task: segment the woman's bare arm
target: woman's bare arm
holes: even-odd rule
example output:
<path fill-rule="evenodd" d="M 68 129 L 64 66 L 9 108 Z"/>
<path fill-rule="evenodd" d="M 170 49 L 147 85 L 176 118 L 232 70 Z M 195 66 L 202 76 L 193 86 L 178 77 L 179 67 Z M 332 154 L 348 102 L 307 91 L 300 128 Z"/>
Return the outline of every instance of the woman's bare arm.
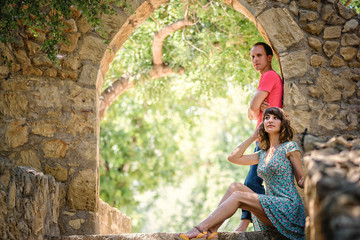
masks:
<path fill-rule="evenodd" d="M 294 172 L 295 178 L 299 187 L 302 188 L 304 187 L 304 180 L 305 180 L 301 162 L 301 155 L 300 151 L 295 151 L 288 153 L 287 156 L 290 160 L 291 163 L 294 170 Z"/>
<path fill-rule="evenodd" d="M 257 153 L 246 155 L 244 155 L 245 150 L 251 145 L 251 143 L 255 141 L 258 137 L 257 130 L 254 134 L 242 143 L 229 155 L 228 160 L 233 163 L 235 164 L 242 165 L 253 165 L 258 164 L 259 158 Z"/>

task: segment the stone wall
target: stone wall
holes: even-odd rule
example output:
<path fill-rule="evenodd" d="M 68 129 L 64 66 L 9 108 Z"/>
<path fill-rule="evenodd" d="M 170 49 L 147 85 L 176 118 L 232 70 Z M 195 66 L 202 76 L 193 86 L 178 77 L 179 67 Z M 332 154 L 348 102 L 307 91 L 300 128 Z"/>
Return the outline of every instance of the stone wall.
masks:
<path fill-rule="evenodd" d="M 305 156 L 305 164 L 308 171 L 308 176 L 305 183 L 306 207 L 308 215 L 307 220 L 306 233 L 307 239 L 326 240 L 347 240 L 360 239 L 360 139 L 351 141 L 347 141 L 341 138 L 333 138 L 324 144 L 318 144 L 319 150 L 313 151 Z"/>
<path fill-rule="evenodd" d="M 360 118 L 360 92 L 359 88 L 360 72 L 360 37 L 359 17 L 354 11 L 343 6 L 340 1 L 332 0 L 304 0 L 294 1 L 286 0 L 270 1 L 224 0 L 253 21 L 263 35 L 272 45 L 280 62 L 285 85 L 284 90 L 284 108 L 291 116 L 297 132 L 301 133 L 306 129 L 316 135 L 330 137 L 336 134 L 349 134 L 356 136 L 360 135 L 360 130 L 357 126 Z"/>
<path fill-rule="evenodd" d="M 46 174 L 52 175 L 64 187 L 59 215 L 59 228 L 62 235 L 99 233 L 99 177 L 98 173 L 99 157 L 99 129 L 98 104 L 103 79 L 116 52 L 139 24 L 143 22 L 164 0 L 131 1 L 131 10 L 116 9 L 117 14 L 111 16 L 105 15 L 101 17 L 107 34 L 104 38 L 97 30 L 92 28 L 75 8 L 72 18 L 64 20 L 68 27 L 66 34 L 70 44 L 61 44 L 60 64 L 54 65 L 39 48 L 47 36 L 47 32 L 38 31 L 38 38 L 34 37 L 32 31 L 24 27 L 14 37 L 17 41 L 11 44 L 0 44 L 0 53 L 13 62 L 11 66 L 0 62 L 0 155 L 16 166 L 28 166 Z M 285 110 L 289 112 L 298 134 L 307 129 L 311 133 L 328 138 L 336 134 L 351 136 L 359 136 L 358 121 L 360 117 L 359 100 L 360 96 L 359 83 L 360 75 L 359 28 L 359 17 L 336 0 L 301 0 L 297 1 L 283 0 L 261 0 L 257 1 L 243 0 L 224 0 L 231 6 L 252 20 L 264 37 L 273 47 L 280 62 L 285 86 L 284 98 Z M 110 44 L 106 45 L 104 40 L 109 40 Z"/>
<path fill-rule="evenodd" d="M 99 211 L 98 211 L 100 226 L 99 233 L 102 234 L 126 233 L 131 233 L 132 231 L 131 219 L 125 215 L 115 208 L 112 207 L 108 204 L 104 202 L 100 199 Z"/>
<path fill-rule="evenodd" d="M 54 177 L 39 172 L 32 168 L 24 167 L 15 167 L 8 161 L 0 158 L 0 239 L 43 239 L 43 235 L 56 235 L 60 233 L 58 223 L 60 202 L 64 200 L 61 184 L 55 181 Z"/>

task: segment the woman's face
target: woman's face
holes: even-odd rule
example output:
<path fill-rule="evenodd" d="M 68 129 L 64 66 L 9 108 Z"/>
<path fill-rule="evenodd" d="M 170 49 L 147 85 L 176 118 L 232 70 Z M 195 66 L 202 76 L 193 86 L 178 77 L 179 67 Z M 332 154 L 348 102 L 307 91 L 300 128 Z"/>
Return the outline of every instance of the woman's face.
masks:
<path fill-rule="evenodd" d="M 280 132 L 281 126 L 281 119 L 279 119 L 276 115 L 270 114 L 266 114 L 264 118 L 264 127 L 266 132 L 269 133 L 276 133 Z"/>

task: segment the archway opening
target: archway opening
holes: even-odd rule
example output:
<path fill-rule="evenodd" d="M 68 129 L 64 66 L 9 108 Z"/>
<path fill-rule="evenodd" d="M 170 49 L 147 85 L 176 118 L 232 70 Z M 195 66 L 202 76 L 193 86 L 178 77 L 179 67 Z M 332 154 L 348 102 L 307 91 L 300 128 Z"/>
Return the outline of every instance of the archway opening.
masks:
<path fill-rule="evenodd" d="M 252 45 L 259 41 L 264 41 L 254 24 L 241 14 L 219 1 L 187 4 L 172 1 L 160 7 L 140 26 L 133 33 L 116 55 L 105 78 L 103 89 L 107 88 L 120 78 L 124 86 L 134 86 L 115 101 L 107 111 L 101 124 L 100 197 L 133 218 L 134 232 L 170 232 L 184 230 L 202 218 L 217 204 L 216 200 L 225 190 L 228 184 L 234 180 L 243 182 L 247 172 L 247 167 L 234 168 L 226 159 L 227 155 L 242 139 L 253 131 L 255 125 L 246 118 L 247 106 L 258 84 L 259 75 L 252 67 L 249 54 Z M 183 67 L 185 73 L 177 73 L 167 77 L 156 78 L 151 76 L 153 68 L 153 53 L 155 33 L 182 19 L 186 11 L 186 19 L 194 23 L 170 34 L 165 40 L 163 46 L 163 60 L 169 68 L 176 70 Z M 173 226 L 156 219 L 179 219 Z M 233 230 L 238 221 L 226 223 L 225 229 L 229 231 Z M 198 209 L 196 214 L 187 210 L 191 206 Z M 279 72 L 279 66 L 274 59 L 274 68 Z"/>

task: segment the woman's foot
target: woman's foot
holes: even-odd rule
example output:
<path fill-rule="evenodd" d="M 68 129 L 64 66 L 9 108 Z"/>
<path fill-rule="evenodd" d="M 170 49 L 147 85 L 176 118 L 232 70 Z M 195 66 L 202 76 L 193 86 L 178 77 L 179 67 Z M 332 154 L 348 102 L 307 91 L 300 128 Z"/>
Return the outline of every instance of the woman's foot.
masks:
<path fill-rule="evenodd" d="M 207 238 L 207 232 L 204 232 L 196 226 L 184 234 L 183 233 L 178 236 L 175 237 L 180 240 L 182 239 L 186 240 L 191 239 L 202 240 L 206 240 Z"/>
<path fill-rule="evenodd" d="M 211 232 L 213 233 L 209 233 L 206 239 L 208 240 L 213 239 L 214 240 L 218 239 L 218 232 Z"/>

